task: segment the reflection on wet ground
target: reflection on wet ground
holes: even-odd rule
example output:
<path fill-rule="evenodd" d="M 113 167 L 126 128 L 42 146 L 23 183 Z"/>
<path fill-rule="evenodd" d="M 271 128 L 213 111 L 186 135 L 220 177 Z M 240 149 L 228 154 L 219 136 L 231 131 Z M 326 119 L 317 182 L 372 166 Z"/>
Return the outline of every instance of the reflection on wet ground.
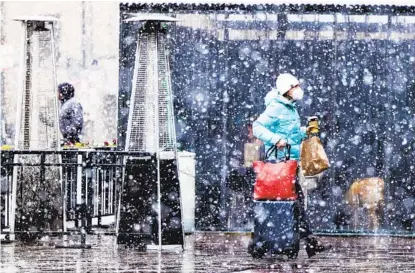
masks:
<path fill-rule="evenodd" d="M 35 245 L 25 245 L 18 242 L 10 244 L 1 244 L 1 259 L 0 272 L 131 272 L 210 272 L 214 273 L 227 272 L 262 273 L 281 272 L 340 272 L 344 273 L 353 272 L 381 273 L 386 272 L 415 272 L 415 239 L 390 237 L 320 237 L 323 242 L 333 244 L 333 249 L 329 252 L 320 254 L 310 259 L 306 256 L 305 250 L 301 250 L 299 256 L 296 260 L 289 260 L 285 257 L 267 258 L 259 260 L 251 258 L 245 251 L 250 238 L 245 234 L 197 233 L 186 237 L 186 251 L 174 250 L 164 250 L 161 254 L 155 250 L 143 252 L 118 246 L 114 236 L 91 236 L 87 238 L 87 242 L 92 245 L 92 249 L 55 249 L 53 245 L 61 243 L 63 239 L 56 238 L 46 239 Z M 75 236 L 70 239 L 79 240 Z"/>

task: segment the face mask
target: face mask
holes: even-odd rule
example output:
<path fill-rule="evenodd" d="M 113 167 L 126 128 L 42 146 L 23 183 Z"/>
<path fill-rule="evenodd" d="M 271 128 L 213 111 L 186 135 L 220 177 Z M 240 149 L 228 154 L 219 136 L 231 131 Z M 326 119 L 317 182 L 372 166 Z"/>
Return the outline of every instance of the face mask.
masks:
<path fill-rule="evenodd" d="M 293 90 L 292 93 L 292 99 L 296 101 L 301 100 L 303 97 L 304 93 L 302 89 L 301 88 L 297 88 Z"/>

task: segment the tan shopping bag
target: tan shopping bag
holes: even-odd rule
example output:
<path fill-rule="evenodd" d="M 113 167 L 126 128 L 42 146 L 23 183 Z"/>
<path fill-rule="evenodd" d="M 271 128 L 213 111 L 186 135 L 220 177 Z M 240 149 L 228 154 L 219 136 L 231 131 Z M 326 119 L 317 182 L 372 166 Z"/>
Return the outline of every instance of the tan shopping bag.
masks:
<path fill-rule="evenodd" d="M 324 149 L 319 138 L 316 136 L 314 136 L 304 141 L 303 141 L 301 149 L 301 165 L 303 172 L 305 176 L 313 176 L 318 174 L 329 168 L 329 161 Z"/>

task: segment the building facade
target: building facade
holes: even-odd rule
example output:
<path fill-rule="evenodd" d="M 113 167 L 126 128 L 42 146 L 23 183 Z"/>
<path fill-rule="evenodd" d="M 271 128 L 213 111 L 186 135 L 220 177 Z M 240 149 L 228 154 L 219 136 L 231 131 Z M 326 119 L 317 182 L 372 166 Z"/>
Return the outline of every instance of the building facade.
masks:
<path fill-rule="evenodd" d="M 111 141 L 116 138 L 118 79 L 118 62 L 119 54 L 118 50 L 119 28 L 119 3 L 113 2 L 68 1 L 46 2 L 38 1 L 32 2 L 1 1 L 0 6 L 0 16 L 1 20 L 0 34 L 1 78 L 0 85 L 2 97 L 2 144 L 13 144 L 16 114 L 15 114 L 19 73 L 19 64 L 21 53 L 23 30 L 21 23 L 13 20 L 15 17 L 24 16 L 44 15 L 57 17 L 60 21 L 56 24 L 55 28 L 57 79 L 57 83 L 70 82 L 75 86 L 77 99 L 81 102 L 84 109 L 85 120 L 83 141 L 103 145 L 104 141 Z"/>
<path fill-rule="evenodd" d="M 415 62 L 415 7 L 311 5 L 251 5 L 121 4 L 120 17 L 128 19 L 129 13 L 161 13 L 176 17 L 179 21 L 169 26 L 171 64 L 178 140 L 181 147 L 196 153 L 196 228 L 209 230 L 232 229 L 249 229 L 240 215 L 240 225 L 231 227 L 228 215 L 252 194 L 248 180 L 238 181 L 233 174 L 244 176 L 243 159 L 243 146 L 247 139 L 247 125 L 265 109 L 264 96 L 273 88 L 278 73 L 291 72 L 301 79 L 305 97 L 297 106 L 304 126 L 307 116 L 318 115 L 321 121 L 321 138 L 331 163 L 316 189 L 309 194 L 309 211 L 313 227 L 319 230 L 334 230 L 338 227 L 354 231 L 367 228 L 365 219 L 360 227 L 347 227 L 350 209 L 345 204 L 346 192 L 354 180 L 371 177 L 381 177 L 385 182 L 382 228 L 391 232 L 406 232 L 414 228 L 414 216 L 415 162 L 412 156 L 415 136 L 414 102 Z M 131 84 L 137 26 L 130 23 L 120 22 L 120 67 L 119 122 L 120 144 L 123 143 Z M 356 211 L 364 216 L 364 207 Z M 245 194 L 241 201 L 231 203 Z"/>

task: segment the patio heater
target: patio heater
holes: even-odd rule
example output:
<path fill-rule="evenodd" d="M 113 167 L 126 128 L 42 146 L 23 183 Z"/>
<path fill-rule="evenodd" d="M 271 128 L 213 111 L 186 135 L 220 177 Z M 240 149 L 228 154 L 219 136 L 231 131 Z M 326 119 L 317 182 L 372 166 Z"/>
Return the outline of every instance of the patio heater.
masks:
<path fill-rule="evenodd" d="M 160 15 L 139 15 L 130 14 L 134 16 L 124 21 L 138 25 L 138 34 L 131 96 L 129 107 L 129 115 L 125 150 L 138 156 L 128 156 L 125 162 L 126 166 L 123 181 L 123 185 L 117 217 L 117 238 L 119 244 L 131 244 L 140 246 L 144 248 L 157 244 L 159 249 L 166 249 L 170 246 L 180 245 L 183 249 L 184 237 L 182 222 L 181 199 L 178 175 L 175 121 L 173 107 L 173 100 L 166 33 L 167 23 L 176 21 L 176 18 Z"/>
<path fill-rule="evenodd" d="M 15 166 L 13 170 L 12 199 L 10 229 L 13 238 L 15 230 L 23 234 L 43 230 L 55 231 L 60 230 L 65 231 L 65 215 L 62 211 L 63 199 L 61 181 L 62 174 L 60 167 L 48 165 L 62 162 L 60 156 L 52 153 L 33 152 L 37 151 L 55 151 L 60 149 L 59 140 L 58 107 L 55 64 L 54 26 L 58 20 L 54 17 L 34 16 L 14 18 L 21 22 L 24 30 L 22 46 L 16 117 L 16 128 L 14 149 L 28 152 L 14 156 L 14 163 L 21 163 L 22 167 Z M 62 214 L 59 221 L 52 221 Z"/>

